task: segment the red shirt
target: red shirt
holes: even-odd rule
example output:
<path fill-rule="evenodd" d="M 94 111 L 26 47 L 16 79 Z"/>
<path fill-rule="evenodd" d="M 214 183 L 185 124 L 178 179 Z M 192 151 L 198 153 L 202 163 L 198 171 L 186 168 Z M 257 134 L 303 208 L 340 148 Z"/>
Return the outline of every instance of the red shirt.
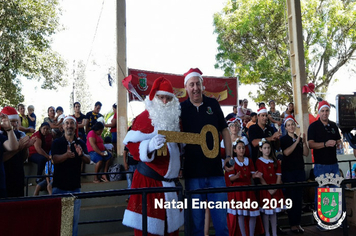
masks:
<path fill-rule="evenodd" d="M 115 126 L 116 127 L 112 127 L 110 130 L 111 133 L 113 133 L 117 132 L 117 127 Z M 115 111 L 113 119 L 116 119 L 117 121 L 117 114 Z"/>
<path fill-rule="evenodd" d="M 40 131 L 36 131 L 31 137 L 31 139 L 35 137 L 40 140 L 42 140 L 42 148 L 48 155 L 51 149 L 52 141 L 52 135 L 50 134 L 46 135 L 44 141 L 42 138 L 42 133 L 41 135 Z M 37 153 L 37 152 L 34 145 L 33 145 L 29 147 L 29 156 L 31 156 L 33 154 Z"/>

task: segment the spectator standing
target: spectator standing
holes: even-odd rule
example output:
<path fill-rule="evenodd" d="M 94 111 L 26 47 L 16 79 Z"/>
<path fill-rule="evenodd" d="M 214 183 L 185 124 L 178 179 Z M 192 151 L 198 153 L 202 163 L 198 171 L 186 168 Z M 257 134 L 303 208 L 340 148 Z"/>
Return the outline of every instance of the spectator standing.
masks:
<path fill-rule="evenodd" d="M 77 193 L 81 191 L 81 166 L 82 162 L 89 164 L 90 160 L 85 143 L 75 136 L 76 122 L 75 118 L 71 116 L 64 117 L 63 123 L 64 135 L 54 141 L 51 149 L 51 153 L 53 157 L 54 166 L 53 185 L 53 194 Z M 73 231 L 73 236 L 78 235 L 78 228 L 79 214 L 81 202 L 77 199 L 74 204 Z"/>
<path fill-rule="evenodd" d="M 18 130 L 19 116 L 14 108 L 7 106 L 2 109 L 1 113 L 5 114 L 7 115 L 13 129 L 16 137 L 19 143 L 18 149 L 11 151 L 5 152 L 3 158 L 4 166 L 6 177 L 6 185 L 7 197 L 24 197 L 24 176 L 25 178 L 23 163 L 27 159 L 28 155 L 28 147 L 34 144 L 35 139 L 30 140 L 30 138 L 22 132 Z M 7 133 L 2 130 L 3 134 L 7 137 Z"/>
<path fill-rule="evenodd" d="M 128 147 L 133 157 L 138 163 L 137 169 L 133 177 L 131 188 L 160 187 L 175 187 L 175 181 L 178 176 L 180 168 L 180 151 L 177 143 L 167 143 L 167 155 L 158 156 L 156 150 L 160 149 L 166 141 L 165 136 L 158 134 L 158 130 L 180 131 L 179 122 L 180 109 L 178 100 L 173 93 L 173 88 L 169 80 L 163 77 L 159 77 L 154 82 L 149 95 L 145 100 L 146 110 L 136 117 L 132 125 L 132 129 L 127 134 L 124 140 L 124 144 Z M 178 201 L 178 197 L 175 191 L 170 193 L 156 193 L 147 195 L 147 219 L 148 221 L 147 230 L 149 234 L 160 235 L 178 235 L 180 226 L 184 223 L 183 211 L 175 208 L 167 209 L 163 209 L 155 207 L 155 200 L 172 201 Z M 142 196 L 136 194 L 130 196 L 127 209 L 125 210 L 123 224 L 135 229 L 135 235 L 142 235 Z"/>
<path fill-rule="evenodd" d="M 281 167 L 280 163 L 276 160 L 275 154 L 270 143 L 263 138 L 259 143 L 259 151 L 258 155 L 259 157 L 256 162 L 256 170 L 263 174 L 258 176 L 262 185 L 275 184 L 281 184 Z M 279 200 L 283 198 L 283 194 L 281 189 L 269 189 L 267 190 L 260 190 L 259 195 L 260 206 L 264 206 L 261 208 L 263 223 L 265 231 L 265 236 L 270 236 L 269 226 L 271 223 L 272 235 L 277 236 L 277 213 L 282 211 L 283 205 Z M 270 201 L 274 198 L 277 204 L 274 204 L 274 201 Z M 267 199 L 267 203 L 265 202 Z"/>
<path fill-rule="evenodd" d="M 245 156 L 245 144 L 242 140 L 238 139 L 233 143 L 233 148 L 236 155 L 234 158 L 235 163 L 231 171 L 226 170 L 226 174 L 229 176 L 229 180 L 232 182 L 232 186 L 244 186 L 251 185 L 251 178 L 256 178 L 260 177 L 261 173 L 255 170 L 254 164 L 252 163 L 251 159 Z M 255 235 L 256 217 L 260 215 L 259 207 L 255 208 L 249 207 L 243 207 L 236 209 L 229 209 L 228 217 L 230 222 L 234 222 L 233 218 L 237 217 L 238 227 L 234 227 L 234 224 L 229 224 L 230 228 L 229 229 L 230 235 L 236 235 L 239 227 L 242 236 L 246 236 L 247 234 L 245 228 L 245 217 L 249 217 L 249 229 L 248 231 L 250 236 Z M 236 192 L 232 192 L 232 199 L 229 199 L 229 201 L 233 199 L 236 203 L 237 201 L 244 202 L 248 201 L 253 202 L 258 202 L 254 191 L 238 191 Z"/>
<path fill-rule="evenodd" d="M 329 120 L 330 110 L 330 104 L 326 101 L 320 101 L 318 107 L 319 119 L 311 124 L 308 129 L 308 140 L 309 148 L 313 149 L 314 159 L 314 173 L 315 177 L 319 177 L 324 174 L 331 173 L 336 174 L 340 176 L 340 174 L 336 151 L 341 148 L 341 137 L 338 128 L 335 123 Z M 317 195 L 318 188 L 316 188 L 315 203 L 317 203 Z M 315 205 L 317 210 L 317 204 L 316 205 Z"/>
<path fill-rule="evenodd" d="M 78 135 L 86 144 L 86 135 L 84 127 L 86 126 L 86 116 L 82 113 L 81 112 L 81 104 L 78 102 L 76 102 L 73 104 L 74 108 L 74 112 L 75 112 L 73 116 L 75 117 L 77 125 L 78 125 Z"/>
<path fill-rule="evenodd" d="M 114 146 L 114 150 L 116 154 L 117 152 L 117 105 L 116 103 L 112 105 L 114 115 L 112 119 L 110 124 L 105 124 L 105 127 L 110 127 L 110 131 L 112 138 L 112 142 Z"/>
<path fill-rule="evenodd" d="M 182 128 L 184 132 L 200 133 L 202 128 L 208 124 L 213 125 L 222 136 L 224 141 L 226 156 L 225 162 L 231 159 L 232 151 L 232 144 L 229 131 L 221 108 L 217 100 L 203 95 L 203 81 L 202 72 L 197 68 L 189 70 L 185 75 L 184 84 L 189 96 L 187 100 L 181 103 L 181 113 Z M 183 171 L 186 190 L 192 190 L 204 188 L 226 187 L 223 171 L 221 167 L 221 158 L 219 154 L 213 158 L 207 158 L 203 153 L 200 146 L 188 144 L 185 147 L 185 155 Z M 227 221 L 226 217 L 227 213 L 226 209 L 210 209 L 211 214 L 214 227 L 217 235 L 228 235 Z M 205 209 L 193 209 L 190 222 L 186 222 L 186 224 L 191 223 L 191 232 L 186 232 L 192 235 L 204 235 L 204 221 Z M 214 193 L 212 194 L 196 194 L 191 196 L 202 201 L 210 201 L 214 202 L 221 201 L 227 201 L 227 193 Z M 212 147 L 214 141 L 212 137 L 207 136 L 207 143 L 208 147 Z"/>
<path fill-rule="evenodd" d="M 7 137 L 0 133 L 0 198 L 4 198 L 7 196 L 6 191 L 5 173 L 3 161 L 3 157 L 4 151 L 13 151 L 18 149 L 19 145 L 12 126 L 6 114 L 0 113 L 0 127 L 7 133 Z"/>
<path fill-rule="evenodd" d="M 103 117 L 103 115 L 99 113 L 101 109 L 102 105 L 102 103 L 98 101 L 95 104 L 93 111 L 91 111 L 86 114 L 85 123 L 85 130 L 87 135 L 89 132 L 97 122 L 97 120 L 99 117 Z"/>
<path fill-rule="evenodd" d="M 19 104 L 18 106 L 18 110 L 20 119 L 19 130 L 26 133 L 26 135 L 30 136 L 35 132 L 35 128 L 29 127 L 29 120 L 27 116 L 25 114 L 25 106 L 23 104 Z"/>
<path fill-rule="evenodd" d="M 287 109 L 281 114 L 282 121 L 280 122 L 282 122 L 281 127 L 281 131 L 283 136 L 286 135 L 286 131 L 284 125 L 284 121 L 286 118 L 286 117 L 290 116 L 290 115 L 294 117 L 294 105 L 291 101 L 288 105 Z"/>
<path fill-rule="evenodd" d="M 262 138 L 264 138 L 272 144 L 272 152 L 275 152 L 276 149 L 279 149 L 279 139 L 281 135 L 281 133 L 279 132 L 275 132 L 272 127 L 268 126 L 267 125 L 268 116 L 267 115 L 267 110 L 264 106 L 258 110 L 257 115 L 257 123 L 254 125 L 250 126 L 248 134 L 249 134 L 249 139 L 252 146 L 252 154 L 251 156 L 254 163 L 255 163 L 258 157 L 259 143 L 260 142 Z"/>
<path fill-rule="evenodd" d="M 270 110 L 268 112 L 268 116 L 270 123 L 272 127 L 273 128 L 274 128 L 276 132 L 281 126 L 282 125 L 280 112 L 275 108 L 275 102 L 276 101 L 273 100 L 269 101 Z"/>
<path fill-rule="evenodd" d="M 299 137 L 295 134 L 296 126 L 296 122 L 293 116 L 288 116 L 285 120 L 284 124 L 287 131 L 287 135 L 283 136 L 280 140 L 281 144 L 281 148 L 283 153 L 283 158 L 281 167 L 282 169 L 282 179 L 283 183 L 300 182 L 306 181 L 305 180 L 304 160 L 303 156 L 307 156 L 309 154 L 309 150 L 306 141 L 305 134 L 300 133 Z M 291 231 L 294 233 L 303 233 L 304 229 L 300 226 L 302 210 L 303 188 L 287 188 L 285 191 L 285 197 L 291 199 L 293 203 L 292 208 L 287 211 L 288 213 L 289 223 L 291 227 Z"/>

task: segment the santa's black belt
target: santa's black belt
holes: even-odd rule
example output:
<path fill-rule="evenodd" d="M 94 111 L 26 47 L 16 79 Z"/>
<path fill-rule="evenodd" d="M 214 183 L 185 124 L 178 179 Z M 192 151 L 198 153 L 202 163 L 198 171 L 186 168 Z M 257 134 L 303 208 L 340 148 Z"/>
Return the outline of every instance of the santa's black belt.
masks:
<path fill-rule="evenodd" d="M 174 182 L 178 179 L 177 178 L 169 179 L 165 178 L 159 174 L 154 170 L 144 163 L 142 162 L 138 162 L 137 169 L 137 171 L 141 174 L 145 176 L 153 179 L 159 181 Z"/>

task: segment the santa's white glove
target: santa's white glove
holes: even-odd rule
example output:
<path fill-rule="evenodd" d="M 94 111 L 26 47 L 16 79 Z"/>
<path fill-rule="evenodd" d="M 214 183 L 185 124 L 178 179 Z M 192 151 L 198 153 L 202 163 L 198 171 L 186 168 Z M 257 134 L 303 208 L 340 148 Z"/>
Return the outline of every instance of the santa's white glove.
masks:
<path fill-rule="evenodd" d="M 162 146 L 163 148 L 163 146 L 166 141 L 165 136 L 160 134 L 158 134 L 152 138 L 149 142 L 148 147 L 148 153 L 150 153 L 161 148 Z"/>

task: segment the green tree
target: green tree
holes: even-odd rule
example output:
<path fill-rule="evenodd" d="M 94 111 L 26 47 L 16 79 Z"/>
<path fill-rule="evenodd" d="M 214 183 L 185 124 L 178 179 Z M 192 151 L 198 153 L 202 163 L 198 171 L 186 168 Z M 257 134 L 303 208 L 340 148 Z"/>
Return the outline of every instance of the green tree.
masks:
<path fill-rule="evenodd" d="M 53 89 L 63 84 L 62 75 L 66 65 L 59 55 L 51 49 L 51 36 L 56 33 L 59 28 L 59 16 L 61 13 L 58 0 L 0 0 L 0 105 L 15 105 L 24 100 L 21 91 L 21 84 L 19 79 L 21 76 L 30 79 L 34 79 L 42 82 L 42 88 L 47 89 Z"/>
<path fill-rule="evenodd" d="M 240 83 L 245 84 L 259 84 L 259 89 L 255 101 L 266 101 L 273 99 L 279 104 L 286 104 L 293 99 L 293 95 L 290 68 L 286 0 L 234 0 L 228 2 L 221 12 L 214 14 L 215 34 L 217 32 L 218 50 L 216 67 L 224 70 L 226 76 L 238 76 Z M 307 81 L 315 84 L 317 92 L 325 92 L 337 71 L 343 66 L 347 65 L 353 57 L 356 47 L 356 2 L 347 0 L 301 0 L 305 57 Z"/>

